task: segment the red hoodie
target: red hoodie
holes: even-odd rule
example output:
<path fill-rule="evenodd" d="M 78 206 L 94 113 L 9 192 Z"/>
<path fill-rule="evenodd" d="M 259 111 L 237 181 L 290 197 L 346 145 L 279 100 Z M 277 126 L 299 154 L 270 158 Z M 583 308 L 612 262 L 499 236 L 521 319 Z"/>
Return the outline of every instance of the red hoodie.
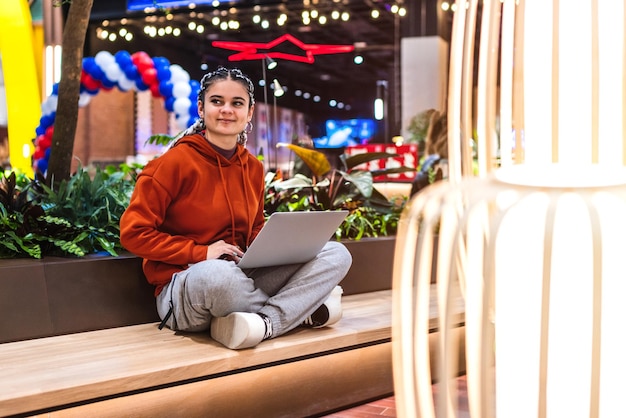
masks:
<path fill-rule="evenodd" d="M 207 245 L 222 239 L 245 250 L 256 236 L 264 224 L 264 166 L 242 146 L 238 144 L 235 154 L 228 160 L 216 151 L 201 134 L 194 134 L 180 139 L 172 148 L 146 165 L 139 176 L 129 205 L 120 221 L 121 243 L 127 250 L 144 259 L 143 269 L 148 281 L 156 286 L 155 295 L 159 294 L 175 273 L 184 269 L 190 264 L 206 260 Z"/>

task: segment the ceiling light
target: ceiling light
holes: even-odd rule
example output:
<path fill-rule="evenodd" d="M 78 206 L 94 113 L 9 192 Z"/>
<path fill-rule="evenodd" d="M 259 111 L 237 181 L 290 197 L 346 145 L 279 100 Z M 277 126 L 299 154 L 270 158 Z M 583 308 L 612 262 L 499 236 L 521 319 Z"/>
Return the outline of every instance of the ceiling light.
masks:
<path fill-rule="evenodd" d="M 277 67 L 278 63 L 275 60 L 268 56 L 265 57 L 267 64 L 266 66 L 268 70 L 271 70 Z"/>
<path fill-rule="evenodd" d="M 280 97 L 284 95 L 285 91 L 276 78 L 275 80 L 274 78 L 273 82 L 274 96 L 276 97 Z"/>

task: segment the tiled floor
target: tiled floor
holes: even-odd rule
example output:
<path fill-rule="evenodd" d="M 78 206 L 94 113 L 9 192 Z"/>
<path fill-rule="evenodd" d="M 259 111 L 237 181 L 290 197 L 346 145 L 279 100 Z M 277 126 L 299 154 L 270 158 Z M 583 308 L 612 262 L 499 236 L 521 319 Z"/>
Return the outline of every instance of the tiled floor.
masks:
<path fill-rule="evenodd" d="M 395 398 L 392 396 L 362 405 L 346 410 L 337 412 L 326 416 L 325 418 L 363 418 L 386 417 L 397 417 Z M 469 414 L 467 404 L 467 392 L 465 375 L 457 379 L 459 394 L 459 418 L 468 418 Z M 433 385 L 433 395 L 437 397 L 437 385 Z"/>

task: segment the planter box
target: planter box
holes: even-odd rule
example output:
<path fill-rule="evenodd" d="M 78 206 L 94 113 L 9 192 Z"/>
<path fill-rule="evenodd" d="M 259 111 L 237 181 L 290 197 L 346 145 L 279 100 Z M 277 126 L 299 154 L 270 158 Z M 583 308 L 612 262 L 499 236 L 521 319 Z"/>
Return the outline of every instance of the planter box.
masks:
<path fill-rule="evenodd" d="M 81 258 L 47 257 L 41 260 L 27 259 L 16 259 L 0 260 L 0 343 L 160 321 L 155 308 L 154 289 L 146 280 L 141 268 L 141 259 L 131 254 L 124 254 L 117 257 L 92 255 Z M 346 295 L 391 289 L 395 237 L 383 237 L 344 242 L 353 257 L 353 264 L 348 274 L 341 284 Z"/>
<path fill-rule="evenodd" d="M 141 259 L 129 254 L 116 257 L 91 255 L 81 258 L 47 257 L 41 260 L 27 259 L 0 260 L 0 343 L 28 339 L 158 321 L 154 300 L 153 287 L 148 284 L 141 270 Z"/>
<path fill-rule="evenodd" d="M 346 240 L 342 241 L 352 255 L 353 261 L 351 268 L 342 282 L 340 283 L 344 290 L 345 295 L 391 289 L 393 272 L 393 263 L 396 239 L 394 235 L 390 237 L 364 238 L 358 241 L 354 241 Z"/>

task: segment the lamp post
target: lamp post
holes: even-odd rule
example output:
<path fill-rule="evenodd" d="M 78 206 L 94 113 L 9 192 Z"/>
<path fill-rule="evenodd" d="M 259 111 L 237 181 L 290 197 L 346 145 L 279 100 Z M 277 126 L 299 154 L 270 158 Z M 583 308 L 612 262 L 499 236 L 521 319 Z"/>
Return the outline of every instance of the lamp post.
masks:
<path fill-rule="evenodd" d="M 276 68 L 277 62 L 268 56 L 265 56 L 262 60 L 263 92 L 264 90 L 264 110 L 266 118 L 266 127 L 267 133 L 266 137 L 268 145 L 266 150 L 267 154 L 267 159 L 266 170 L 271 164 L 271 151 L 272 133 L 273 127 L 271 130 L 268 122 L 268 115 L 267 84 L 267 79 L 266 68 L 270 70 Z"/>
<path fill-rule="evenodd" d="M 276 134 L 278 138 L 279 134 L 279 131 L 277 119 L 277 113 L 278 113 L 276 101 L 277 97 L 281 97 L 285 92 L 283 88 L 277 79 L 273 79 L 273 129 Z M 277 151 L 275 151 L 274 156 L 275 157 L 274 162 L 277 170 L 278 166 L 278 158 Z"/>

